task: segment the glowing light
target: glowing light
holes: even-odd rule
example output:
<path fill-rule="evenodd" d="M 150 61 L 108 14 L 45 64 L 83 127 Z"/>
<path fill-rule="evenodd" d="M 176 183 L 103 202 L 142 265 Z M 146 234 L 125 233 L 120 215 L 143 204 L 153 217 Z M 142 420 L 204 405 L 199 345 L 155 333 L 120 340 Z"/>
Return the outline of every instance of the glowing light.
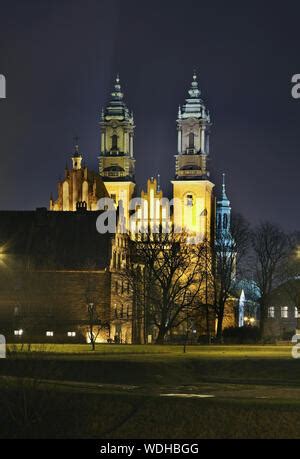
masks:
<path fill-rule="evenodd" d="M 93 331 L 94 342 L 97 343 L 107 343 L 107 338 L 106 336 L 102 336 L 101 333 L 94 333 Z M 91 342 L 90 332 L 88 330 L 86 333 L 86 341 L 89 345 Z"/>
<path fill-rule="evenodd" d="M 76 336 L 76 332 L 74 331 L 69 331 L 68 333 L 67 331 L 67 336 L 70 337 L 75 337 Z"/>
<path fill-rule="evenodd" d="M 14 335 L 17 336 L 22 336 L 23 334 L 23 329 L 17 329 L 19 330 L 14 330 Z"/>

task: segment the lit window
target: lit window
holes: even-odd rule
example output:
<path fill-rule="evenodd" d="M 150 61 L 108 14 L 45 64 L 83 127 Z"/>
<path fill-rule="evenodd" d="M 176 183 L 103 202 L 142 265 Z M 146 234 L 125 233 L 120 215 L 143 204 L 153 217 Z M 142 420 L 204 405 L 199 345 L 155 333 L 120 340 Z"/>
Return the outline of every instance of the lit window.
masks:
<path fill-rule="evenodd" d="M 186 198 L 186 205 L 189 206 L 193 206 L 193 196 L 192 194 L 188 194 Z"/>
<path fill-rule="evenodd" d="M 118 137 L 115 133 L 113 136 L 112 134 L 112 150 L 117 150 L 118 148 Z"/>
<path fill-rule="evenodd" d="M 14 335 L 17 336 L 22 336 L 23 334 L 23 330 L 21 329 L 17 330 L 14 330 Z"/>
<path fill-rule="evenodd" d="M 270 318 L 274 318 L 275 316 L 275 308 L 273 307 L 269 307 L 268 310 L 268 317 Z"/>
<path fill-rule="evenodd" d="M 298 307 L 295 307 L 295 318 L 300 318 L 300 314 L 298 310 Z"/>
<path fill-rule="evenodd" d="M 76 336 L 76 332 L 74 331 L 69 331 L 67 334 L 68 337 L 75 337 Z"/>
<path fill-rule="evenodd" d="M 288 306 L 284 306 L 282 307 L 281 308 L 281 318 L 288 318 Z"/>
<path fill-rule="evenodd" d="M 46 336 L 49 337 L 53 337 L 54 336 L 54 332 L 52 331 L 46 331 Z"/>

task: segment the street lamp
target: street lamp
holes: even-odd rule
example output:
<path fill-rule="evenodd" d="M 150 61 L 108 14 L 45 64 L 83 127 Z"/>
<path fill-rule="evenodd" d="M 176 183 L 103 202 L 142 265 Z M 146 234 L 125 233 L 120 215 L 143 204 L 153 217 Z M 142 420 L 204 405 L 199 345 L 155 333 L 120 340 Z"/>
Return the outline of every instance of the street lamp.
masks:
<path fill-rule="evenodd" d="M 255 318 L 254 317 L 246 316 L 244 318 L 244 322 L 246 326 L 253 326 L 255 322 Z"/>

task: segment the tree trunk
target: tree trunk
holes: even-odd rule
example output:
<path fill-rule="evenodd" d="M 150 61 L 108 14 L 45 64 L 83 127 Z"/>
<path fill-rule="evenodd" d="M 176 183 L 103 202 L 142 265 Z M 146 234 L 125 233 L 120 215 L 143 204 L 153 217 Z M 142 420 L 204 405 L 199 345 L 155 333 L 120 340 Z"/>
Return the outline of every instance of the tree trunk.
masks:
<path fill-rule="evenodd" d="M 209 307 L 206 303 L 206 326 L 207 340 L 207 344 L 211 344 L 211 340 L 210 325 L 210 320 Z"/>
<path fill-rule="evenodd" d="M 160 328 L 159 331 L 156 341 L 156 344 L 164 344 L 165 337 L 167 330 L 163 327 L 164 328 Z"/>
<path fill-rule="evenodd" d="M 261 302 L 260 307 L 260 337 L 261 341 L 264 337 L 265 333 L 265 324 L 266 314 L 265 309 L 266 311 L 266 307 L 263 302 L 262 304 Z"/>
<path fill-rule="evenodd" d="M 222 341 L 222 331 L 223 327 L 224 311 L 222 311 L 218 314 L 217 319 L 217 331 L 216 335 L 217 341 L 221 343 Z"/>

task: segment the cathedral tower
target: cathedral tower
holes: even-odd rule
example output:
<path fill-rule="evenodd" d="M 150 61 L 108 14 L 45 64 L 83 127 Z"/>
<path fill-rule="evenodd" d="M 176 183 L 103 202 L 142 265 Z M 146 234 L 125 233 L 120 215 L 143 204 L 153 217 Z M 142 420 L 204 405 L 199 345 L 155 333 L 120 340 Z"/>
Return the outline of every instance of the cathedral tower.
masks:
<path fill-rule="evenodd" d="M 217 222 L 216 229 L 216 239 L 218 240 L 222 239 L 222 240 L 226 239 L 231 240 L 230 228 L 231 212 L 230 202 L 228 198 L 226 193 L 225 178 L 225 174 L 223 174 L 223 178 L 222 189 L 221 199 L 217 201 L 216 218 Z"/>
<path fill-rule="evenodd" d="M 133 153 L 134 120 L 123 100 L 124 96 L 121 88 L 119 76 L 117 76 L 111 96 L 111 99 L 105 110 L 102 111 L 100 124 L 101 132 L 101 144 L 99 160 L 99 173 L 103 180 L 110 196 L 115 202 L 116 206 L 121 199 L 123 204 L 126 221 L 128 222 L 129 210 L 129 202 L 133 194 L 135 185 L 134 178 L 135 159 Z"/>
<path fill-rule="evenodd" d="M 177 123 L 178 137 L 178 145 L 176 158 L 175 175 L 175 179 L 173 183 L 174 211 L 174 222 L 175 228 L 182 228 L 191 233 L 209 237 L 211 233 L 213 205 L 212 193 L 214 185 L 209 179 L 209 172 L 207 168 L 207 160 L 209 153 L 209 145 L 210 115 L 203 102 L 199 88 L 196 74 L 194 73 L 193 78 L 186 102 L 182 107 L 179 107 Z"/>

